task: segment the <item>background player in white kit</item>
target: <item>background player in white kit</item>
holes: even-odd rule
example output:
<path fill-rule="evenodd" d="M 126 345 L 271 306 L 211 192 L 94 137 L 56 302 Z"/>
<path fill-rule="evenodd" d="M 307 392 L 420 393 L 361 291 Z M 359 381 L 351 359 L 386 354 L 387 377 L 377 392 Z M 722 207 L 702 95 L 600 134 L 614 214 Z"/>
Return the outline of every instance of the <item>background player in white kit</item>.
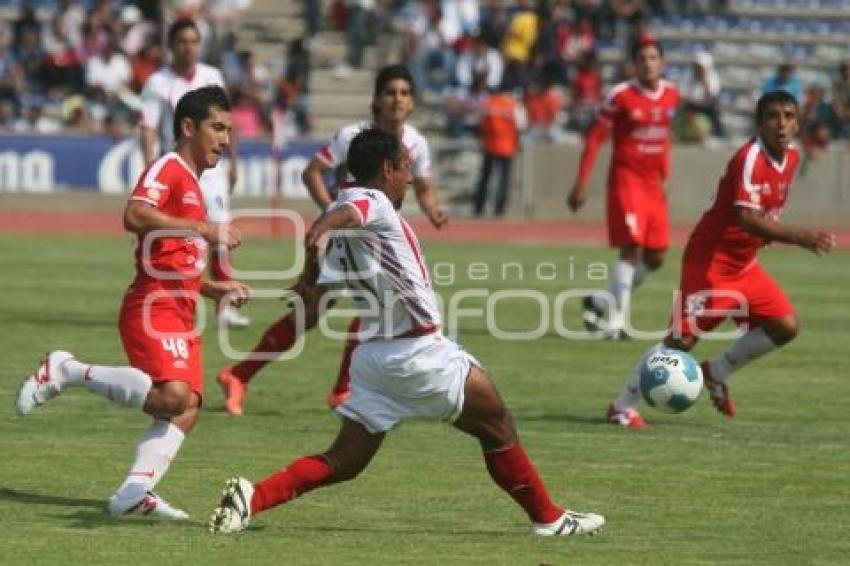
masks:
<path fill-rule="evenodd" d="M 174 143 L 172 128 L 174 110 L 179 100 L 185 93 L 201 87 L 214 85 L 226 88 L 221 71 L 199 61 L 200 45 L 200 31 L 193 20 L 185 18 L 174 21 L 167 33 L 167 41 L 171 56 L 171 62 L 151 75 L 141 92 L 142 106 L 140 129 L 141 144 L 145 165 L 148 166 L 161 155 L 172 150 Z M 230 194 L 237 180 L 237 152 L 235 139 L 231 136 L 231 142 L 227 148 L 229 166 L 220 160 L 214 168 L 205 171 L 199 179 L 209 221 L 224 224 L 230 221 Z M 210 263 L 212 278 L 218 281 L 229 281 L 231 272 L 226 249 L 211 249 Z M 230 326 L 246 326 L 251 322 L 230 305 L 222 304 L 218 309 L 219 324 Z"/>
<path fill-rule="evenodd" d="M 352 356 L 350 397 L 334 409 L 343 418 L 340 430 L 331 448 L 321 454 L 299 458 L 261 482 L 252 484 L 244 478 L 229 479 L 220 506 L 215 510 L 210 525 L 212 532 L 237 532 L 245 529 L 253 516 L 318 487 L 352 479 L 365 469 L 380 447 L 386 432 L 402 421 L 415 418 L 445 420 L 479 440 L 490 477 L 528 513 L 535 535 L 593 534 L 605 524 L 603 516 L 568 511 L 553 502 L 519 440 L 510 415 L 497 390 L 476 360 L 440 332 L 441 316 L 415 233 L 397 212 L 411 179 L 411 160 L 397 136 L 374 128 L 359 133 L 351 142 L 346 163 L 357 185 L 341 189 L 339 197 L 314 224 L 305 238 L 309 257 L 315 262 L 317 241 L 329 231 L 346 229 L 335 233 L 318 278 L 319 287 L 344 285 L 373 308 L 361 310 L 360 342 Z M 316 271 L 309 263 L 306 271 Z"/>

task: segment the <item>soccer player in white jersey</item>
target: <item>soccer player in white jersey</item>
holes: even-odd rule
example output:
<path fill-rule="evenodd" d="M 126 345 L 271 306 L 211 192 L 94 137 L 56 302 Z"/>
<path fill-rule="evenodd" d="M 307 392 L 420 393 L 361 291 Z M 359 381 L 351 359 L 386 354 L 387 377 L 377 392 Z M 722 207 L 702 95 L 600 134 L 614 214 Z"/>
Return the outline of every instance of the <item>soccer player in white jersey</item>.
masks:
<path fill-rule="evenodd" d="M 361 131 L 374 127 L 397 136 L 407 150 L 411 160 L 415 194 L 420 208 L 435 227 L 440 228 L 448 221 L 448 213 L 438 204 L 431 176 L 431 156 L 427 140 L 417 129 L 407 123 L 414 109 L 415 84 L 409 70 L 402 65 L 390 65 L 380 69 L 375 78 L 372 105 L 373 119 L 359 122 L 341 128 L 321 148 L 311 160 L 303 173 L 302 178 L 316 204 L 324 211 L 333 201 L 330 190 L 325 183 L 325 174 L 334 169 L 341 186 L 354 181 L 345 171 L 345 160 L 351 140 Z M 289 312 L 270 326 L 251 352 L 257 354 L 221 371 L 218 378 L 224 391 L 226 411 L 236 416 L 243 413 L 243 399 L 249 382 L 267 363 L 265 355 L 287 351 L 298 339 L 296 316 Z M 360 320 L 354 319 L 349 327 L 349 338 L 344 349 L 336 382 L 328 397 L 329 406 L 334 407 L 347 397 L 351 354 L 357 343 L 355 337 Z"/>
<path fill-rule="evenodd" d="M 167 41 L 171 56 L 171 62 L 151 75 L 145 84 L 141 95 L 142 103 L 140 130 L 142 152 L 146 166 L 155 161 L 159 156 L 172 150 L 174 143 L 172 124 L 176 104 L 185 93 L 204 86 L 214 85 L 224 88 L 225 84 L 221 71 L 199 61 L 200 45 L 200 33 L 194 21 L 186 17 L 175 21 L 167 31 Z M 210 222 L 226 224 L 230 221 L 230 194 L 237 180 L 237 155 L 236 142 L 234 138 L 227 149 L 229 165 L 220 160 L 215 167 L 204 172 L 199 181 Z M 226 251 L 216 248 L 211 251 L 210 268 L 214 280 L 229 281 L 231 272 Z M 228 326 L 247 326 L 250 320 L 239 313 L 230 305 L 223 304 L 219 306 L 218 320 L 220 324 Z"/>
<path fill-rule="evenodd" d="M 228 480 L 220 506 L 215 509 L 210 525 L 212 532 L 237 532 L 246 528 L 255 515 L 319 487 L 352 479 L 367 467 L 389 430 L 402 421 L 414 418 L 444 420 L 479 440 L 490 477 L 524 509 L 532 523 L 532 531 L 539 535 L 564 535 L 594 533 L 606 523 L 602 516 L 568 511 L 553 502 L 519 440 L 509 412 L 494 385 L 477 361 L 441 333 L 439 309 L 417 238 L 398 210 L 411 179 L 411 160 L 396 136 L 378 129 L 369 129 L 354 136 L 346 163 L 357 184 L 340 190 L 339 197 L 314 224 L 306 236 L 307 255 L 315 261 L 317 241 L 328 232 L 333 237 L 316 284 L 323 288 L 341 286 L 350 290 L 366 308 L 361 311 L 360 341 L 351 361 L 351 396 L 335 409 L 342 419 L 341 429 L 331 447 L 321 454 L 299 458 L 256 485 L 239 476 Z"/>

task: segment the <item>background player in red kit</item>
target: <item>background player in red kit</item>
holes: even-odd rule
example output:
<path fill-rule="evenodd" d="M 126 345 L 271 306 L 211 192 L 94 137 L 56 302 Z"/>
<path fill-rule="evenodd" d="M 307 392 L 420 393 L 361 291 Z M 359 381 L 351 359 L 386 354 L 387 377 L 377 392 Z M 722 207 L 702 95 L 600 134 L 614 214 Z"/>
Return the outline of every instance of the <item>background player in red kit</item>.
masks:
<path fill-rule="evenodd" d="M 185 436 L 196 424 L 203 391 L 203 379 L 200 338 L 194 332 L 196 302 L 200 294 L 214 299 L 231 298 L 239 305 L 248 297 L 248 288 L 236 281 L 207 281 L 200 278 L 206 266 L 207 244 L 234 247 L 240 243 L 236 230 L 208 223 L 198 178 L 204 169 L 214 167 L 229 143 L 232 130 L 229 99 L 222 88 L 211 85 L 185 94 L 176 106 L 174 120 L 175 151 L 160 157 L 142 174 L 125 208 L 124 227 L 138 237 L 135 254 L 136 276 L 124 296 L 119 323 L 121 339 L 131 367 L 108 367 L 83 364 L 66 351 L 52 351 L 33 375 L 23 382 L 16 402 L 19 413 L 25 416 L 69 387 L 83 387 L 116 403 L 144 411 L 155 419 L 136 445 L 135 460 L 125 481 L 111 497 L 107 508 L 112 515 L 141 514 L 184 520 L 188 514 L 168 504 L 152 491 L 177 454 Z"/>
<path fill-rule="evenodd" d="M 783 91 L 775 91 L 761 96 L 756 108 L 758 136 L 750 140 L 738 150 L 729 163 L 711 207 L 702 217 L 689 238 L 683 257 L 679 302 L 672 315 L 671 330 L 665 341 L 654 346 L 646 353 L 645 358 L 665 347 L 688 351 L 693 348 L 702 333 L 713 329 L 730 315 L 740 324 L 746 324 L 746 332 L 719 357 L 701 364 L 706 386 L 712 402 L 719 411 L 729 417 L 735 416 L 735 406 L 726 383 L 731 374 L 753 360 L 794 339 L 799 330 L 799 322 L 789 298 L 755 258 L 759 249 L 772 241 L 794 244 L 818 254 L 827 253 L 835 245 L 835 236 L 822 231 L 783 226 L 778 221 L 799 163 L 799 152 L 790 145 L 799 128 L 799 108 L 793 96 Z M 639 400 L 638 371 L 636 367 L 623 393 L 613 401 L 609 414 L 623 416 L 615 423 L 634 428 L 647 426 L 635 408 Z"/>
<path fill-rule="evenodd" d="M 610 91 L 596 119 L 587 133 L 576 181 L 567 199 L 568 206 L 575 212 L 585 204 L 587 193 L 587 183 L 599 148 L 609 135 L 613 135 L 613 151 L 608 178 L 607 204 L 609 243 L 619 249 L 619 257 L 612 267 L 607 290 L 584 297 L 584 324 L 589 331 L 604 329 L 606 337 L 614 340 L 626 337 L 625 328 L 633 288 L 641 284 L 647 272 L 657 269 L 662 265 L 668 242 L 668 211 L 664 184 L 669 176 L 670 125 L 679 102 L 679 94 L 675 85 L 661 78 L 663 67 L 663 53 L 655 38 L 648 37 L 637 44 L 632 55 L 636 64 L 637 78 L 617 85 Z M 600 322 L 608 309 L 607 327 Z"/>
<path fill-rule="evenodd" d="M 407 123 L 415 107 L 416 86 L 408 69 L 402 65 L 391 65 L 381 68 L 375 78 L 372 103 L 373 119 L 350 124 L 340 129 L 321 147 L 305 169 L 302 178 L 316 204 L 324 211 L 333 201 L 333 197 L 324 180 L 325 174 L 335 169 L 342 184 L 353 182 L 353 178 L 347 173 L 345 162 L 350 142 L 359 132 L 374 127 L 398 136 L 410 154 L 413 170 L 413 186 L 419 207 L 436 228 L 441 228 L 449 220 L 446 211 L 439 205 L 431 176 L 431 155 L 427 140 L 417 129 Z M 243 400 L 249 381 L 267 364 L 265 360 L 249 358 L 220 371 L 218 379 L 224 391 L 226 409 L 231 415 L 243 414 Z M 251 353 L 259 355 L 287 351 L 298 338 L 294 313 L 288 313 L 269 327 Z M 329 406 L 335 407 L 348 396 L 350 358 L 357 342 L 353 337 L 359 329 L 359 320 L 355 318 L 348 328 L 349 337 L 344 349 L 336 382 L 328 397 Z M 315 323 L 315 317 L 307 313 L 307 330 Z M 308 307 L 317 303 L 308 301 Z"/>

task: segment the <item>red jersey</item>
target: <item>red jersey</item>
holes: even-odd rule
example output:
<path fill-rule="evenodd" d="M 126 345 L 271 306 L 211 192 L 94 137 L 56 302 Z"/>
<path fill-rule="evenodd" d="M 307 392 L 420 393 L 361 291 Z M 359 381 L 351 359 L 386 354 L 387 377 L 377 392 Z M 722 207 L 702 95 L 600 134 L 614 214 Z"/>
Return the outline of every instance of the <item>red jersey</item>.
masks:
<path fill-rule="evenodd" d="M 624 170 L 658 185 L 669 176 L 670 125 L 679 103 L 679 92 L 674 84 L 662 79 L 655 91 L 648 91 L 636 81 L 623 82 L 615 86 L 609 93 L 602 105 L 596 120 L 588 131 L 579 169 L 579 180 L 585 182 L 589 178 L 598 149 L 610 133 L 613 137 L 613 153 L 611 165 L 612 170 Z"/>
<path fill-rule="evenodd" d="M 741 271 L 750 265 L 755 259 L 757 251 L 769 242 L 743 230 L 736 222 L 735 207 L 745 207 L 753 209 L 774 220 L 779 219 L 800 160 L 799 151 L 792 146 L 787 149 L 782 163 L 775 162 L 765 150 L 760 140 L 756 138 L 749 141 L 738 150 L 730 161 L 709 210 L 705 212 L 690 236 L 686 249 L 686 261 L 697 262 L 709 262 L 724 271 Z"/>
<path fill-rule="evenodd" d="M 162 293 L 152 304 L 157 311 L 167 310 L 192 325 L 194 318 L 196 298 L 201 286 L 201 277 L 206 264 L 207 242 L 199 236 L 184 236 L 170 237 L 166 234 L 159 236 L 148 234 L 137 242 L 135 253 L 136 276 L 125 295 L 124 308 L 140 306 L 151 293 Z M 207 215 L 197 176 L 178 154 L 171 152 L 156 160 L 143 174 L 130 196 L 130 200 L 148 203 L 169 216 L 204 221 Z"/>

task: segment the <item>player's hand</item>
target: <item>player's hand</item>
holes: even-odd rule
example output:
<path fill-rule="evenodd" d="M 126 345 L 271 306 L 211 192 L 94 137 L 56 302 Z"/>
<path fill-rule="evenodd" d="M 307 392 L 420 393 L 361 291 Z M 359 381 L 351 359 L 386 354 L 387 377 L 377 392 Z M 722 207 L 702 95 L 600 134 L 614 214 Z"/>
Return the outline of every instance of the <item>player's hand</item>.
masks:
<path fill-rule="evenodd" d="M 834 234 L 817 230 L 807 230 L 803 232 L 801 240 L 801 246 L 811 251 L 817 255 L 822 255 L 829 252 L 836 245 L 836 237 Z"/>
<path fill-rule="evenodd" d="M 432 225 L 436 228 L 441 228 L 447 224 L 449 219 L 449 214 L 444 208 L 437 206 L 430 210 L 428 214 L 428 218 Z"/>
<path fill-rule="evenodd" d="M 225 225 L 206 222 L 199 229 L 201 236 L 211 244 L 216 245 L 223 245 L 230 249 L 237 247 L 241 244 L 241 232 L 236 228 L 229 224 Z"/>
<path fill-rule="evenodd" d="M 247 303 L 252 294 L 252 290 L 246 284 L 233 280 L 227 281 L 206 281 L 204 289 L 207 296 L 217 300 L 225 300 L 231 305 L 238 308 Z"/>
<path fill-rule="evenodd" d="M 576 212 L 584 206 L 587 198 L 586 187 L 580 183 L 576 183 L 567 197 L 566 202 L 572 212 Z"/>

